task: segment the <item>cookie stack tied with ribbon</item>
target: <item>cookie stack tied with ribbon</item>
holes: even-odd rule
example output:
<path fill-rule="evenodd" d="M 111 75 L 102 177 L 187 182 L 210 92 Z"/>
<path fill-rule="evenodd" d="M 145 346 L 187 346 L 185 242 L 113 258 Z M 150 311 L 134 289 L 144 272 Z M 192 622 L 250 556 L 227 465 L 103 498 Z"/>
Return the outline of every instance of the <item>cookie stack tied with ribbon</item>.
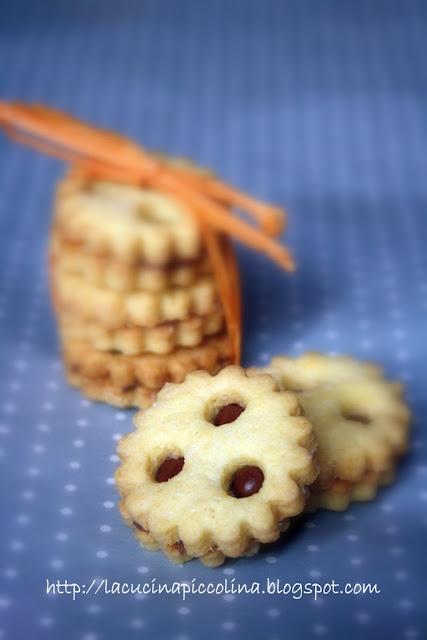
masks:
<path fill-rule="evenodd" d="M 190 370 L 202 368 L 213 373 L 231 360 L 231 345 L 226 331 L 224 311 L 219 296 L 211 264 L 206 252 L 200 230 L 188 210 L 170 197 L 154 191 L 130 185 L 91 179 L 74 170 L 59 184 L 51 242 L 50 261 L 52 293 L 62 341 L 64 360 L 69 381 L 81 389 L 90 397 L 121 406 L 148 406 L 166 381 L 181 381 Z"/>
<path fill-rule="evenodd" d="M 191 165 L 149 153 L 133 142 L 112 132 L 96 129 L 60 112 L 42 106 L 0 102 L 0 126 L 12 138 L 73 165 L 58 189 L 50 252 L 50 270 L 53 299 L 58 321 L 66 372 L 70 382 L 90 397 L 119 406 L 149 406 L 165 382 L 181 382 L 191 370 L 203 369 L 213 374 L 226 364 L 240 362 L 241 338 L 240 284 L 231 237 L 268 256 L 284 269 L 292 271 L 295 265 L 288 251 L 273 239 L 284 228 L 284 213 L 277 208 L 254 199 Z M 253 224 L 234 214 L 235 209 L 246 213 L 255 220 Z"/>

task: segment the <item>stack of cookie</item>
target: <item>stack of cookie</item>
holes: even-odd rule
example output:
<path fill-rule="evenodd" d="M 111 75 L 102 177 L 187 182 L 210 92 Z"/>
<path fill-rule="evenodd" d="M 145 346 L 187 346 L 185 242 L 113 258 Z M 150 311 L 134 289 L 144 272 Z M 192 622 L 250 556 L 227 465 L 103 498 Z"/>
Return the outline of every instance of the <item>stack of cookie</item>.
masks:
<path fill-rule="evenodd" d="M 118 406 L 148 406 L 165 382 L 182 380 L 189 371 L 201 368 L 213 373 L 229 362 L 230 346 L 225 326 L 224 314 L 209 261 L 206 255 L 200 231 L 189 211 L 172 199 L 157 192 L 121 183 L 89 179 L 84 173 L 74 170 L 60 183 L 57 194 L 50 252 L 50 268 L 52 295 L 59 326 L 65 365 L 69 381 L 90 397 Z"/>

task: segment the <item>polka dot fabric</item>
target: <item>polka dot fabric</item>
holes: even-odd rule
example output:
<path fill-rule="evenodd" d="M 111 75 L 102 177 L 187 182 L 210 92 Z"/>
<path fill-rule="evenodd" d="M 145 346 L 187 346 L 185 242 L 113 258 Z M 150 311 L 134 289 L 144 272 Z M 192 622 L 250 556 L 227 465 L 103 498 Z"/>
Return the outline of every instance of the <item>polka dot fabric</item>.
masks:
<path fill-rule="evenodd" d="M 46 251 L 53 187 L 62 171 L 56 163 L 0 139 L 0 341 L 2 371 L 0 390 L 1 522 L 0 533 L 0 640 L 28 637 L 76 640 L 151 637 L 185 640 L 252 637 L 265 639 L 360 638 L 425 639 L 427 500 L 425 450 L 425 331 L 427 308 L 425 141 L 421 95 L 426 47 L 422 27 L 427 7 L 419 0 L 338 1 L 286 0 L 182 1 L 126 0 L 119 6 L 111 0 L 70 3 L 16 1 L 3 4 L 0 25 L 1 98 L 44 102 L 136 137 L 150 147 L 194 157 L 245 189 L 287 206 L 290 213 L 289 239 L 300 267 L 294 277 L 285 276 L 264 258 L 241 249 L 245 310 L 245 364 L 264 364 L 276 353 L 298 354 L 313 349 L 377 360 L 391 377 L 404 380 L 415 418 L 412 452 L 399 470 L 396 484 L 383 490 L 374 503 L 353 506 L 343 514 L 322 512 L 301 521 L 291 540 L 268 547 L 256 557 L 239 560 L 212 571 L 192 562 L 184 567 L 172 565 L 160 554 L 141 551 L 119 516 L 113 475 L 118 463 L 116 441 L 130 429 L 132 413 L 90 403 L 66 385 L 58 357 L 58 348 L 48 297 Z M 224 581 L 265 583 L 266 579 L 294 582 L 373 582 L 382 589 L 379 595 L 304 597 L 226 595 L 188 597 L 147 595 L 66 597 L 45 594 L 46 579 L 78 581 L 82 586 L 100 578 L 125 582 Z"/>

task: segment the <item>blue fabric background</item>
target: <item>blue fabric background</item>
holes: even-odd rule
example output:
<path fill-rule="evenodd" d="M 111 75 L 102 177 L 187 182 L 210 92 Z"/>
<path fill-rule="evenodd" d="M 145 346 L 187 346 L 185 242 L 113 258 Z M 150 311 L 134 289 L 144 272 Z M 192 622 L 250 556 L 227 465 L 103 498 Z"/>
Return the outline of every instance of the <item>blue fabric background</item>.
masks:
<path fill-rule="evenodd" d="M 425 251 L 426 235 L 426 5 L 423 1 L 256 0 L 41 1 L 0 2 L 0 97 L 43 102 L 135 137 L 147 146 L 192 157 L 243 188 L 288 207 L 290 223 L 286 239 L 295 252 L 300 270 L 289 278 L 262 257 L 239 248 L 245 296 L 245 364 L 263 363 L 276 353 L 298 354 L 308 349 L 347 353 L 381 362 L 390 376 L 405 381 L 415 418 L 412 451 L 399 470 L 397 482 L 370 504 L 352 506 L 346 514 L 319 513 L 302 523 L 286 543 L 276 544 L 254 557 L 209 570 L 194 561 L 183 568 L 173 566 L 159 554 L 142 551 L 119 518 L 112 476 L 117 463 L 115 441 L 131 429 L 131 413 L 87 402 L 64 382 L 47 291 L 46 248 L 54 184 L 63 169 L 53 161 L 0 139 L 0 330 L 2 371 L 0 393 L 1 511 L 0 528 L 0 638 L 102 640 L 140 637 L 183 640 L 242 637 L 291 640 L 318 638 L 427 638 L 426 599 L 427 464 L 425 460 L 427 267 Z M 381 595 L 293 599 L 273 596 L 191 597 L 184 604 L 178 597 L 88 596 L 75 600 L 45 595 L 45 578 L 88 582 L 97 577 L 134 582 L 149 580 L 249 581 L 279 578 L 284 581 L 371 581 L 379 584 Z"/>

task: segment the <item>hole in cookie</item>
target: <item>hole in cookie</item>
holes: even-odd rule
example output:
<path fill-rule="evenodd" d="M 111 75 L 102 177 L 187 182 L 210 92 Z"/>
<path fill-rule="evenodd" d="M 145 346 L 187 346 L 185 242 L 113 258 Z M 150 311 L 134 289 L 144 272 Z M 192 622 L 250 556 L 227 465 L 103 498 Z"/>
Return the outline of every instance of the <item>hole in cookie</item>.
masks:
<path fill-rule="evenodd" d="M 132 523 L 134 527 L 135 528 L 139 531 L 141 532 L 148 533 L 148 530 L 143 527 L 142 525 L 135 521 L 132 522 L 134 523 Z"/>
<path fill-rule="evenodd" d="M 183 467 L 185 462 L 184 457 L 168 457 L 160 464 L 156 472 L 155 477 L 156 482 L 166 482 L 168 481 L 180 473 Z"/>
<path fill-rule="evenodd" d="M 184 555 L 186 552 L 185 547 L 182 541 L 180 540 L 178 540 L 178 541 L 170 546 L 171 550 L 175 552 L 181 554 L 179 555 Z"/>
<path fill-rule="evenodd" d="M 358 413 L 349 411 L 350 412 L 343 412 L 342 414 L 344 418 L 350 421 L 356 422 L 367 425 L 371 423 L 371 419 L 367 416 L 363 414 Z"/>
<path fill-rule="evenodd" d="M 264 482 L 264 473 L 260 468 L 254 465 L 245 465 L 236 471 L 231 478 L 229 488 L 229 494 L 236 498 L 246 498 L 259 492 Z"/>
<path fill-rule="evenodd" d="M 212 421 L 215 426 L 221 426 L 235 421 L 244 411 L 245 407 L 238 403 L 229 403 L 218 410 Z"/>

